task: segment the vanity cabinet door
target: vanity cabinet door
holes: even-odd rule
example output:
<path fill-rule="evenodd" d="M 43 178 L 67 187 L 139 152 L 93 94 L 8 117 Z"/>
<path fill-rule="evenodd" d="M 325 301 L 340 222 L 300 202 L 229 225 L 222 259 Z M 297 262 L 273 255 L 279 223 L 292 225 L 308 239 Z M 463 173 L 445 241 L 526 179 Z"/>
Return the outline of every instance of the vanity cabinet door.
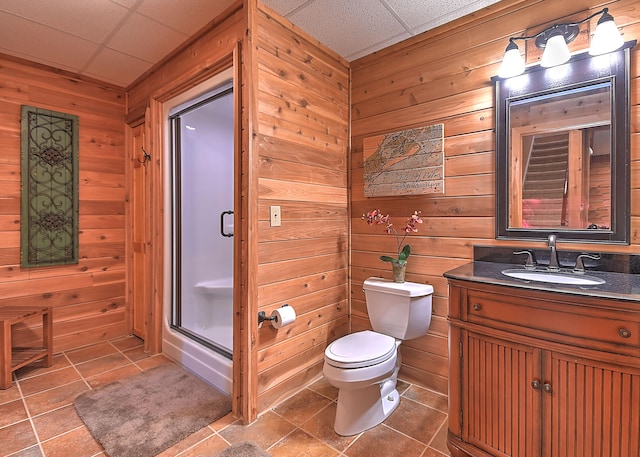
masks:
<path fill-rule="evenodd" d="M 639 457 L 640 447 L 640 369 L 609 364 L 605 361 L 582 359 L 554 352 L 547 352 L 542 355 L 550 359 L 550 384 L 543 384 L 541 394 L 543 398 L 544 409 L 543 436 L 544 449 L 543 456 L 556 457 L 598 456 L 607 457 Z"/>
<path fill-rule="evenodd" d="M 462 399 L 462 426 L 463 440 L 493 456 L 507 456 L 536 457 L 541 455 L 541 389 L 532 387 L 534 382 L 540 382 L 541 364 L 541 351 L 533 347 L 502 340 L 479 333 L 463 331 L 462 376 L 464 380 L 461 391 Z"/>

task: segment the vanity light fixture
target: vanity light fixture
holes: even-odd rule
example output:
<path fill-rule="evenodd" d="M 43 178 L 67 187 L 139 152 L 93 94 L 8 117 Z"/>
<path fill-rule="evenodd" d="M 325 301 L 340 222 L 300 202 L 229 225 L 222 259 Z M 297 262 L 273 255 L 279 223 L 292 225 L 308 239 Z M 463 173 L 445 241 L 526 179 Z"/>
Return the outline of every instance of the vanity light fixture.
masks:
<path fill-rule="evenodd" d="M 553 67 L 567 62 L 571 56 L 567 45 L 575 39 L 580 33 L 580 25 L 601 14 L 597 24 L 596 29 L 592 38 L 589 55 L 598 55 L 608 53 L 618 49 L 625 43 L 618 29 L 613 18 L 608 12 L 608 8 L 604 8 L 581 21 L 573 23 L 556 24 L 535 35 L 529 36 L 511 37 L 498 73 L 500 78 L 508 78 L 522 74 L 525 69 L 525 62 L 515 41 L 520 40 L 526 41 L 534 38 L 536 47 L 544 50 L 540 63 L 541 67 Z"/>

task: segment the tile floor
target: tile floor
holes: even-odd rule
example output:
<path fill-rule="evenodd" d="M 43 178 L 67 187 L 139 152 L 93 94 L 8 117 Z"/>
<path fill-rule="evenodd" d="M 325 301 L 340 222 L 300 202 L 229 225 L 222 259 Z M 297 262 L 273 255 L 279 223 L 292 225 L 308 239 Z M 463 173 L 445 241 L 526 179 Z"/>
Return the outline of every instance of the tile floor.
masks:
<path fill-rule="evenodd" d="M 254 441 L 275 457 L 441 457 L 449 455 L 445 445 L 447 414 L 447 397 L 406 382 L 398 383 L 402 400 L 396 412 L 382 424 L 354 437 L 340 437 L 332 429 L 336 406 L 337 390 L 321 379 L 260 416 L 253 424 L 245 426 L 228 415 L 204 428 L 162 453 L 162 457 L 213 456 L 230 445 L 244 440 Z M 141 340 L 134 337 L 125 337 L 54 355 L 53 367 L 38 367 L 36 363 L 15 372 L 12 388 L 0 391 L 0 455 L 16 457 L 73 457 L 106 456 L 101 447 L 93 438 L 76 413 L 73 404 L 74 398 L 82 392 L 165 363 L 174 363 L 162 355 L 150 356 L 144 353 Z"/>

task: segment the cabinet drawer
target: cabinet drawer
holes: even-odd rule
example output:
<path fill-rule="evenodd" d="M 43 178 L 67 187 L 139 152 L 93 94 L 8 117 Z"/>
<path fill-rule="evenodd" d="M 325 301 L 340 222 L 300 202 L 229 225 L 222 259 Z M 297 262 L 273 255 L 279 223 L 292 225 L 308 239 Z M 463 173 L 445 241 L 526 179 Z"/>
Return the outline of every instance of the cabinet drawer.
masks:
<path fill-rule="evenodd" d="M 620 310 L 604 309 L 582 306 L 578 304 L 546 302 L 498 295 L 490 295 L 470 291 L 467 297 L 466 310 L 467 321 L 524 334 L 540 331 L 553 333 L 565 340 L 568 336 L 585 340 L 587 346 L 594 346 L 596 341 L 631 348 L 636 352 L 640 346 L 640 329 L 639 314 Z M 548 334 L 545 338 L 550 339 Z"/>

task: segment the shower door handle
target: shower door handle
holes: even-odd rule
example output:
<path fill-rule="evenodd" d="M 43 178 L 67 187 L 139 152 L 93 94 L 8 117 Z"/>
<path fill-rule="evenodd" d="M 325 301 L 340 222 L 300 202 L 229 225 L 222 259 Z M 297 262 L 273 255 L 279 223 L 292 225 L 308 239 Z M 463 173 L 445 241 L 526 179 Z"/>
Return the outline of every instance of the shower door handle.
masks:
<path fill-rule="evenodd" d="M 224 225 L 225 216 L 228 215 L 233 215 L 235 211 L 229 210 L 225 211 L 223 211 L 220 215 L 220 232 L 222 236 L 227 237 L 233 237 L 234 235 L 233 233 L 229 233 L 225 232 Z"/>

